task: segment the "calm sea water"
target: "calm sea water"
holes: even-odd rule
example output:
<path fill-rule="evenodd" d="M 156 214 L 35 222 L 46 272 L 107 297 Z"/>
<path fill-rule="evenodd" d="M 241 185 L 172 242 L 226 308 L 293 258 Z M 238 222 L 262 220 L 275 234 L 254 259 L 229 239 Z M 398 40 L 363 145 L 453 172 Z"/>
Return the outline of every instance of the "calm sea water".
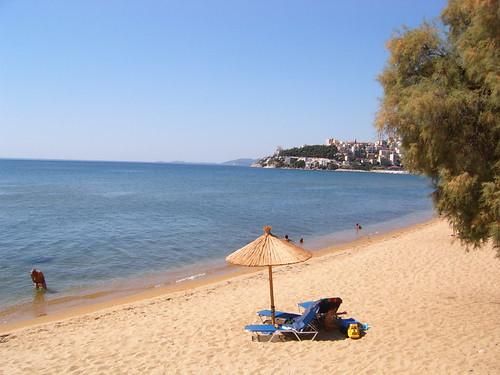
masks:
<path fill-rule="evenodd" d="M 332 239 L 354 235 L 354 223 L 362 223 L 365 233 L 425 220 L 432 216 L 429 181 L 423 178 L 409 175 L 259 169 L 234 167 L 104 162 L 35 161 L 0 160 L 0 308 L 34 298 L 29 272 L 32 267 L 42 269 L 54 296 L 69 293 L 113 281 L 217 261 L 222 262 L 225 256 L 260 235 L 264 225 L 271 224 L 276 235 L 288 234 L 293 239 L 304 237 L 306 245 L 315 248 Z"/>

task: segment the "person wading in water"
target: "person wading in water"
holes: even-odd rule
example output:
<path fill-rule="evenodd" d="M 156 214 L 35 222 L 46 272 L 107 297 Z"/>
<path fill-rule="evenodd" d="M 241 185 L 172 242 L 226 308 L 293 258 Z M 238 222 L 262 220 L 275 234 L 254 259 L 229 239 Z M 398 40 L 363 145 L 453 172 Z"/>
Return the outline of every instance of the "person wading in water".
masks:
<path fill-rule="evenodd" d="M 47 287 L 45 279 L 43 272 L 37 269 L 32 269 L 30 275 L 36 289 L 42 289 L 47 290 Z"/>

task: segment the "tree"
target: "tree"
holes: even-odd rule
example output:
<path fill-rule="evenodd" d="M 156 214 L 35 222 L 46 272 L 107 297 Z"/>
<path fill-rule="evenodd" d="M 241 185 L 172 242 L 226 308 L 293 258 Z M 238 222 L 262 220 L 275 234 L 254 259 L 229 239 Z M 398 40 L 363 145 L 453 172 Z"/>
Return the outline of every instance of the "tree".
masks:
<path fill-rule="evenodd" d="M 298 160 L 293 164 L 294 168 L 305 168 L 305 161 L 303 160 Z"/>
<path fill-rule="evenodd" d="M 279 153 L 280 156 L 285 156 L 308 157 L 314 157 L 321 158 L 336 159 L 338 151 L 336 145 L 305 145 L 301 147 L 296 147 L 289 149 L 281 149 Z"/>
<path fill-rule="evenodd" d="M 405 150 L 403 164 L 411 171 L 421 173 L 431 177 L 435 188 L 433 195 L 437 211 L 448 219 L 463 242 L 476 248 L 491 238 L 500 257 L 500 59 L 499 44 L 500 38 L 500 0 L 450 0 L 441 17 L 442 23 L 431 24 L 427 23 L 416 29 L 405 28 L 394 36 L 387 44 L 390 55 L 388 63 L 378 78 L 385 92 L 375 121 L 379 130 L 389 135 L 399 137 Z"/>

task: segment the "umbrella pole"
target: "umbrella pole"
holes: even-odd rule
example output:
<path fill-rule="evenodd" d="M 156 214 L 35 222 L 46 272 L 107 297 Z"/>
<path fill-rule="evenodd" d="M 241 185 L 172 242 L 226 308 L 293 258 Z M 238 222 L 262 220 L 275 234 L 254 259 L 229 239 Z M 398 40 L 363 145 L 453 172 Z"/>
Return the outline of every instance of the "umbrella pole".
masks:
<path fill-rule="evenodd" d="M 272 324 L 274 325 L 276 324 L 275 319 L 275 309 L 274 300 L 273 285 L 272 270 L 272 266 L 270 265 L 268 266 L 269 274 L 270 293 L 271 309 L 271 314 Z"/>

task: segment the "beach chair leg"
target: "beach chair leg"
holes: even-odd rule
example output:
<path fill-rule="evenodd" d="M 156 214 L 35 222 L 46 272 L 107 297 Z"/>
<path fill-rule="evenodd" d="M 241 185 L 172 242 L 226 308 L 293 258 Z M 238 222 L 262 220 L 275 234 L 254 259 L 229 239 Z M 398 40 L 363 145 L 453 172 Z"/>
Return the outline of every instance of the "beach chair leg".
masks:
<path fill-rule="evenodd" d="M 272 332 L 269 342 L 273 342 L 273 339 L 276 337 L 278 337 L 278 340 L 281 341 L 282 341 L 282 338 L 278 331 L 277 331 L 273 333 Z"/>
<path fill-rule="evenodd" d="M 294 332 L 295 336 L 297 337 L 299 341 L 301 341 L 303 340 L 299 337 L 301 334 L 306 335 L 312 335 L 311 340 L 312 342 L 315 339 L 319 332 L 320 331 L 311 331 L 307 332 L 299 332 L 301 333 Z"/>

